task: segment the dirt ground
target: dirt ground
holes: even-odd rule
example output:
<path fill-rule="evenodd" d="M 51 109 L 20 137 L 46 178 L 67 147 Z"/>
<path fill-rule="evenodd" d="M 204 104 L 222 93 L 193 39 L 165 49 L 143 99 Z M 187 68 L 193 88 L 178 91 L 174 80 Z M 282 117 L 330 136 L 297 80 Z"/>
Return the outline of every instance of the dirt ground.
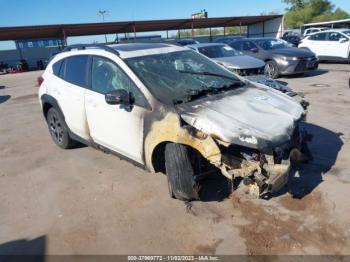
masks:
<path fill-rule="evenodd" d="M 40 110 L 36 93 L 35 80 L 39 72 L 0 76 L 0 250 L 0 254 L 22 253 L 33 254 L 229 254 L 350 254 L 350 203 L 348 199 L 350 180 L 350 93 L 349 85 L 350 64 L 322 64 L 319 71 L 305 76 L 282 78 L 296 91 L 303 92 L 311 104 L 305 128 L 314 136 L 310 146 L 314 159 L 310 164 L 296 167 L 285 192 L 268 200 L 257 200 L 238 193 L 225 198 L 221 194 L 223 190 L 220 183 L 214 182 L 211 190 L 217 195 L 202 202 L 193 202 L 191 208 L 179 201 L 169 198 L 166 177 L 160 174 L 152 175 L 124 161 L 91 148 L 86 147 L 65 151 L 58 148 L 52 142 Z"/>

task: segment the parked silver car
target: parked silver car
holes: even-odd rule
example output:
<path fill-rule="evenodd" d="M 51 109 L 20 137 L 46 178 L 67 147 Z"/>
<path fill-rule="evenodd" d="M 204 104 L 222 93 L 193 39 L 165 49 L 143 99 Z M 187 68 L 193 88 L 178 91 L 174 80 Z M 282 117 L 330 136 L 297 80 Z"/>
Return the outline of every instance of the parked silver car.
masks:
<path fill-rule="evenodd" d="M 297 94 L 291 90 L 286 83 L 282 83 L 265 76 L 264 74 L 265 66 L 265 62 L 259 59 L 249 56 L 245 55 L 241 52 L 234 49 L 228 45 L 219 43 L 205 43 L 201 44 L 198 44 L 186 46 L 212 59 L 219 64 L 223 66 L 229 70 L 251 81 L 266 85 L 273 88 L 288 94 L 290 96 L 294 96 Z"/>
<path fill-rule="evenodd" d="M 249 55 L 262 60 L 266 62 L 265 73 L 272 78 L 276 78 L 281 75 L 289 75 L 302 73 L 314 70 L 318 68 L 318 61 L 314 53 L 310 51 L 292 47 L 292 45 L 281 39 L 269 38 L 251 38 L 247 39 L 241 39 L 235 40 L 229 43 L 230 46 L 235 49 L 243 52 L 244 54 Z"/>

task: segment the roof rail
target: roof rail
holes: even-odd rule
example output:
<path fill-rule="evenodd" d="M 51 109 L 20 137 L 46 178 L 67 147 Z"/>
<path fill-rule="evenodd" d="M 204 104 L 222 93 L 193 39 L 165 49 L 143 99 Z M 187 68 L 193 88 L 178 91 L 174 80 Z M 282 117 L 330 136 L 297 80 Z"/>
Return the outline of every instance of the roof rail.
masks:
<path fill-rule="evenodd" d="M 81 50 L 97 48 L 95 49 L 101 49 L 108 52 L 112 53 L 118 56 L 121 54 L 118 51 L 111 47 L 104 44 L 75 44 L 66 47 L 61 51 L 64 52 L 68 52 L 74 49 Z"/>

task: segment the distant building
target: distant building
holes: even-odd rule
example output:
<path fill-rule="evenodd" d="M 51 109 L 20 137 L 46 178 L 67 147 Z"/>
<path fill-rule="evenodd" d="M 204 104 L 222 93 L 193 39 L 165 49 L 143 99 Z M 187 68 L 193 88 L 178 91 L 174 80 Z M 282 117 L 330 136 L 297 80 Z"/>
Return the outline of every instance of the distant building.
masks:
<path fill-rule="evenodd" d="M 19 40 L 15 41 L 16 50 L 8 50 L 0 51 L 0 61 L 10 66 L 15 67 L 18 62 L 22 59 L 28 60 L 27 61 L 30 69 L 36 69 L 38 66 L 40 60 L 43 64 L 47 63 L 53 53 L 59 52 L 63 47 L 63 39 L 53 38 L 49 38 L 47 39 L 39 39 Z"/>

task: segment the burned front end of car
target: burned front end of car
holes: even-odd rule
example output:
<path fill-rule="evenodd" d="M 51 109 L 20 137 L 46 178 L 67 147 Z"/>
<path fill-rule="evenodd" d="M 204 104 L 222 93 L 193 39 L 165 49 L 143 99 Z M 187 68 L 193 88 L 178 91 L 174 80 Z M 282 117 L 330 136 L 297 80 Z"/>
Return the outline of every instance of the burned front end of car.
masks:
<path fill-rule="evenodd" d="M 249 145 L 244 146 L 235 144 L 225 144 L 218 140 L 222 154 L 222 162 L 220 168 L 223 175 L 233 180 L 239 180 L 242 184 L 238 186 L 247 186 L 250 194 L 258 197 L 262 197 L 278 191 L 284 187 L 288 181 L 291 168 L 293 162 L 306 162 L 310 157 L 308 153 L 307 146 L 308 134 L 304 131 L 300 130 L 299 124 L 297 124 L 289 141 L 280 145 L 257 149 L 249 147 Z"/>
<path fill-rule="evenodd" d="M 260 197 L 277 192 L 287 184 L 293 161 L 307 161 L 308 157 L 306 142 L 307 134 L 301 127 L 301 123 L 305 119 L 306 113 L 299 103 L 279 92 L 269 89 L 263 90 L 252 87 L 247 87 L 232 91 L 219 97 L 181 106 L 182 118 L 185 122 L 201 132 L 207 134 L 214 139 L 219 148 L 221 156 L 219 161 L 211 161 L 221 172 L 226 177 L 235 181 L 239 181 L 239 187 L 247 186 L 251 194 Z"/>

